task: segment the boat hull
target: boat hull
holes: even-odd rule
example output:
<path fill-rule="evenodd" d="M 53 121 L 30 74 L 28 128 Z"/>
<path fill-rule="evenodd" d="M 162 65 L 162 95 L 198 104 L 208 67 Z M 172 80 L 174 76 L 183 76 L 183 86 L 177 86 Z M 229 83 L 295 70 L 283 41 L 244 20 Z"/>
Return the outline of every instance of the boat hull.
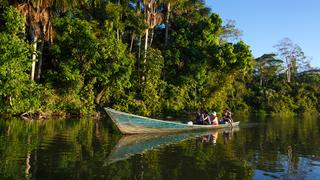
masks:
<path fill-rule="evenodd" d="M 180 123 L 160 120 L 148 118 L 147 117 L 139 116 L 118 111 L 110 108 L 105 108 L 107 113 L 118 128 L 123 134 L 139 134 L 160 133 L 164 133 L 181 132 L 195 130 L 210 130 L 215 129 L 228 128 L 238 126 L 240 122 L 236 122 L 231 124 L 211 125 L 191 125 Z"/>

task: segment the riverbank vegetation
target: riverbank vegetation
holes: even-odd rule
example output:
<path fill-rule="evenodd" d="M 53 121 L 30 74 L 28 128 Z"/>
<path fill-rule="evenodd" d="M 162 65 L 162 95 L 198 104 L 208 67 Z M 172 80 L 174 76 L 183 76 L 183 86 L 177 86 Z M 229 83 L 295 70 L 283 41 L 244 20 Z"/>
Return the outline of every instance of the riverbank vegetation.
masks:
<path fill-rule="evenodd" d="M 308 64 L 301 48 L 289 39 L 282 40 L 276 46 L 276 54 L 267 54 L 255 59 L 251 53 L 249 45 L 240 40 L 241 32 L 236 28 L 234 20 L 223 23 L 219 15 L 207 8 L 202 0 L 122 1 L 96 1 L 92 0 L 70 1 L 36 1 L 0 1 L 0 114 L 44 117 L 54 115 L 93 115 L 103 107 L 111 107 L 119 110 L 147 116 L 168 112 L 194 111 L 198 109 L 204 109 L 220 111 L 226 107 L 234 111 L 251 112 L 263 112 L 281 114 L 296 114 L 318 112 L 320 108 L 320 78 L 319 71 Z"/>

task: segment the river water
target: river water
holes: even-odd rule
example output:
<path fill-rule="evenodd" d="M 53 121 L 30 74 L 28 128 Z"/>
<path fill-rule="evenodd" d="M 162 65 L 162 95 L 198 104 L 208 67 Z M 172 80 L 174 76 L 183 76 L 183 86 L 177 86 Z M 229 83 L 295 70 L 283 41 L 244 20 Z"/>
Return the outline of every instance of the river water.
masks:
<path fill-rule="evenodd" d="M 0 119 L 0 179 L 260 179 L 320 179 L 320 119 L 312 117 L 286 118 L 251 115 L 247 117 L 237 117 L 241 122 L 240 128 L 216 131 L 179 134 L 164 136 L 155 135 L 149 136 L 122 136 L 107 117 L 101 120 L 83 119 L 75 119 L 32 121 L 25 121 L 17 119 Z"/>

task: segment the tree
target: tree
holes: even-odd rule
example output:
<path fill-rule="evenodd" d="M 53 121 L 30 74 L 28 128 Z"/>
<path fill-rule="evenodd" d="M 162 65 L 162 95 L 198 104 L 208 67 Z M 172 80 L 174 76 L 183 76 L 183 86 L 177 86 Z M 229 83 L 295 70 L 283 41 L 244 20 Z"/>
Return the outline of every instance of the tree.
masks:
<path fill-rule="evenodd" d="M 14 7 L 8 7 L 2 15 L 0 15 L 0 19 L 4 20 L 4 24 L 0 26 L 0 96 L 0 113 L 20 114 L 24 112 L 30 111 L 34 111 L 38 108 L 39 104 L 38 91 L 38 86 L 29 80 L 28 71 L 31 66 L 31 62 L 28 57 L 32 54 L 31 48 L 26 41 L 24 37 L 24 19 L 17 11 Z"/>
<path fill-rule="evenodd" d="M 173 8 L 179 1 L 180 0 L 164 0 L 164 2 L 166 5 L 166 11 L 165 26 L 166 30 L 165 28 L 165 46 L 167 46 L 169 34 L 170 20 L 170 15 Z"/>
<path fill-rule="evenodd" d="M 287 38 L 284 38 L 277 44 L 273 47 L 277 48 L 280 56 L 281 57 L 285 60 L 286 71 L 287 81 L 288 82 L 290 83 L 292 80 L 292 75 L 297 73 L 300 68 L 303 68 L 309 63 L 305 61 L 307 59 L 306 58 L 302 49 L 299 45 L 293 43 L 291 39 Z"/>
<path fill-rule="evenodd" d="M 144 51 L 145 49 L 144 59 L 144 63 L 146 63 L 149 37 L 149 29 L 152 29 L 161 22 L 162 22 L 163 17 L 162 13 L 158 10 L 158 8 L 160 4 L 157 0 L 143 0 L 144 8 L 145 22 L 147 26 L 147 27 L 145 30 L 145 44 Z"/>
<path fill-rule="evenodd" d="M 219 39 L 220 41 L 220 43 L 234 42 L 240 40 L 242 35 L 242 31 L 237 28 L 235 20 L 227 20 L 226 24 L 223 26 L 222 27 Z"/>
<path fill-rule="evenodd" d="M 95 35 L 92 26 L 88 21 L 77 18 L 64 17 L 58 19 L 54 22 L 58 35 L 51 49 L 54 56 L 59 62 L 56 67 L 48 73 L 48 81 L 57 83 L 56 88 L 58 88 L 62 97 L 62 102 L 67 101 L 64 108 L 68 111 L 77 114 L 86 114 L 92 112 L 94 107 L 94 96 L 93 87 L 95 84 L 95 77 L 92 77 L 91 73 L 100 55 L 98 51 L 98 39 Z"/>
<path fill-rule="evenodd" d="M 276 58 L 277 55 L 273 53 L 269 54 L 265 54 L 255 59 L 255 68 L 258 74 L 259 78 L 259 82 L 260 86 L 263 86 L 263 82 L 265 77 L 270 76 L 268 77 L 275 76 L 280 70 L 281 63 L 283 63 L 283 61 Z"/>
<path fill-rule="evenodd" d="M 18 9 L 20 13 L 26 17 L 26 21 L 27 31 L 30 38 L 31 43 L 33 44 L 33 48 L 34 52 L 32 56 L 31 80 L 38 80 L 40 79 L 43 60 L 43 51 L 44 41 L 48 41 L 53 42 L 53 29 L 52 22 L 55 16 L 60 13 L 65 11 L 69 8 L 75 6 L 77 1 L 53 0 L 42 1 L 38 0 L 23 0 L 21 1 L 15 0 L 9 2 L 13 5 Z M 40 53 L 38 66 L 37 71 L 36 75 L 36 61 L 37 56 L 36 52 L 38 49 L 37 45 L 39 42 L 41 43 L 39 49 Z"/>

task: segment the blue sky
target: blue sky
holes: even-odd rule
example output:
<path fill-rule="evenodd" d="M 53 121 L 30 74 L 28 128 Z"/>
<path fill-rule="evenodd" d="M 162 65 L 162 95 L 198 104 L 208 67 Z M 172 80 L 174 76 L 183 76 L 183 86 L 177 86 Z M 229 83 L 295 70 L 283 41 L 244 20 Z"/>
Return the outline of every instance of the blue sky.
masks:
<path fill-rule="evenodd" d="M 238 0 L 206 0 L 206 5 L 210 7 L 212 11 L 220 15 L 224 21 L 227 19 L 231 19 L 236 21 L 237 26 L 243 33 L 242 39 L 248 44 L 250 45 L 254 56 L 257 57 L 265 53 L 277 52 L 273 46 L 278 43 L 282 39 L 287 37 L 300 46 L 305 53 L 306 56 L 311 57 L 311 65 L 314 67 L 320 67 L 320 0 Z"/>

